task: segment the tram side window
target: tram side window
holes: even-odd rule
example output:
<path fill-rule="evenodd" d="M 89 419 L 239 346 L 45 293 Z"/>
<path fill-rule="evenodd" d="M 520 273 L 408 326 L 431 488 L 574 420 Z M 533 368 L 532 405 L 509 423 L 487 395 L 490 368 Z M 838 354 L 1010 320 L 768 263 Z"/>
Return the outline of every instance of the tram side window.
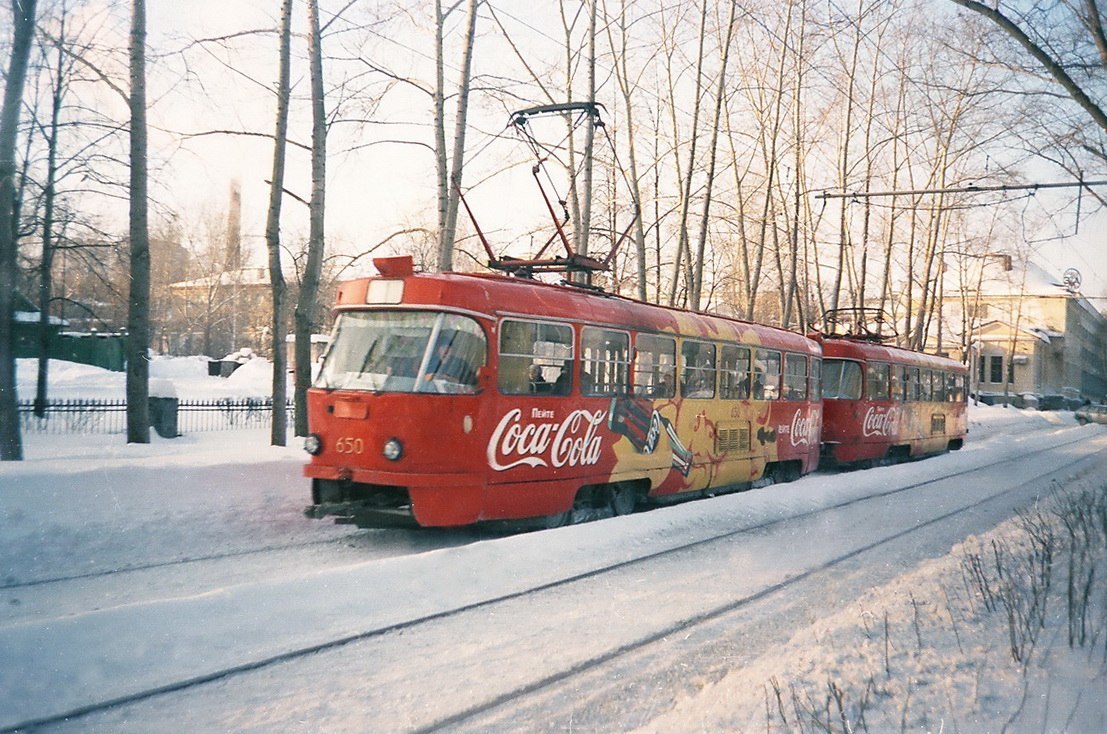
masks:
<path fill-rule="evenodd" d="M 629 334 L 623 332 L 586 326 L 582 331 L 581 349 L 582 353 L 581 392 L 586 395 L 597 396 L 623 395 L 629 391 L 629 367 L 630 363 Z"/>
<path fill-rule="evenodd" d="M 823 399 L 857 400 L 861 398 L 862 390 L 862 373 L 860 364 L 852 361 L 828 358 L 823 361 Z"/>
<path fill-rule="evenodd" d="M 948 374 L 942 371 L 936 370 L 933 372 L 932 387 L 932 400 L 936 402 L 945 402 L 947 399 L 947 382 Z"/>
<path fill-rule="evenodd" d="M 783 399 L 797 401 L 807 399 L 807 360 L 804 355 L 792 354 L 785 354 L 784 359 L 784 376 Z"/>
<path fill-rule="evenodd" d="M 933 378 L 931 370 L 921 370 L 919 382 L 919 401 L 929 402 L 932 398 L 932 390 Z"/>
<path fill-rule="evenodd" d="M 756 400 L 775 400 L 780 398 L 781 356 L 781 352 L 758 349 L 755 353 L 753 390 L 752 398 Z"/>
<path fill-rule="evenodd" d="M 969 400 L 969 375 L 963 374 L 953 375 L 953 391 L 950 395 L 950 400 L 956 403 L 962 403 Z"/>
<path fill-rule="evenodd" d="M 672 398 L 675 394 L 676 346 L 674 339 L 650 334 L 638 334 L 635 339 L 634 378 L 634 389 L 637 394 L 653 398 Z"/>
<path fill-rule="evenodd" d="M 559 323 L 506 320 L 501 324 L 500 341 L 499 388 L 502 393 L 512 395 L 529 394 L 567 395 L 570 391 L 573 354 L 573 331 L 569 325 Z"/>
<path fill-rule="evenodd" d="M 715 393 L 716 361 L 716 349 L 714 344 L 694 341 L 683 341 L 681 355 L 681 396 L 687 398 L 712 398 Z"/>
<path fill-rule="evenodd" d="M 869 362 L 866 371 L 867 380 L 866 397 L 871 400 L 888 400 L 890 396 L 889 364 L 877 362 Z"/>
<path fill-rule="evenodd" d="M 967 394 L 966 388 L 967 376 L 965 375 L 955 374 L 950 376 L 950 385 L 948 393 L 949 402 L 965 402 Z"/>
<path fill-rule="evenodd" d="M 813 356 L 811 360 L 811 366 L 809 378 L 809 399 L 816 402 L 822 400 L 822 360 Z"/>
<path fill-rule="evenodd" d="M 751 353 L 749 348 L 726 345 L 720 348 L 720 397 L 724 399 L 748 399 L 750 391 L 750 361 Z"/>
<path fill-rule="evenodd" d="M 905 368 L 905 399 L 911 401 L 916 401 L 921 399 L 920 374 L 919 368 L 911 367 Z"/>
<path fill-rule="evenodd" d="M 903 365 L 891 365 L 891 396 L 893 400 L 899 401 L 903 401 L 907 400 L 907 368 Z"/>

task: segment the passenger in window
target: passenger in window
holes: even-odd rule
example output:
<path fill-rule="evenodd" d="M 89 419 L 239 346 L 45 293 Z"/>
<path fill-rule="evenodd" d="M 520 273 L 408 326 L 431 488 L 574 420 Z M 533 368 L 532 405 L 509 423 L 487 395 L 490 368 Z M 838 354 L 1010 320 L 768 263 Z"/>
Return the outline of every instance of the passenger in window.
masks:
<path fill-rule="evenodd" d="M 685 389 L 686 396 L 692 398 L 710 398 L 713 394 L 713 385 L 710 378 L 715 374 L 702 367 L 697 367 L 690 371 L 691 373 Z"/>
<path fill-rule="evenodd" d="M 530 387 L 530 392 L 536 394 L 549 392 L 550 386 L 548 382 L 544 378 L 541 365 L 535 363 L 530 366 L 528 374 Z"/>
<path fill-rule="evenodd" d="M 658 385 L 655 387 L 654 394 L 657 397 L 673 397 L 675 388 L 675 382 L 673 373 L 667 371 L 660 376 Z"/>
<path fill-rule="evenodd" d="M 584 394 L 594 392 L 595 384 L 594 378 L 592 376 L 587 370 L 581 370 L 581 389 Z"/>
<path fill-rule="evenodd" d="M 558 395 L 569 395 L 571 388 L 571 362 L 566 360 L 563 365 L 560 372 L 553 385 L 552 393 Z"/>

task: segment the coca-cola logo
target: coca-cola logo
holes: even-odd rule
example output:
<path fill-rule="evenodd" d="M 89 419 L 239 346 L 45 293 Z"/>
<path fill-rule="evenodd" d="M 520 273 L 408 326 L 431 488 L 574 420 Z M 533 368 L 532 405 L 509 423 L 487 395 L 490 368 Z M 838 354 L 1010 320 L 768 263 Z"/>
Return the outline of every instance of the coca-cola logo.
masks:
<path fill-rule="evenodd" d="M 797 409 L 793 417 L 790 429 L 790 441 L 792 446 L 809 445 L 818 441 L 818 424 L 813 416 Z"/>
<path fill-rule="evenodd" d="M 862 427 L 863 436 L 867 437 L 876 436 L 894 436 L 898 431 L 900 412 L 898 408 L 894 407 L 884 410 L 870 405 L 865 415 Z"/>
<path fill-rule="evenodd" d="M 641 452 L 645 454 L 652 454 L 656 449 L 662 429 L 662 418 L 658 412 L 654 410 L 651 416 L 649 427 Z"/>
<path fill-rule="evenodd" d="M 573 410 L 562 422 L 522 421 L 522 409 L 516 408 L 505 414 L 493 432 L 487 448 L 487 457 L 490 467 L 499 472 L 520 466 L 541 467 L 560 467 L 598 464 L 603 441 L 596 431 L 607 415 L 606 411 Z"/>

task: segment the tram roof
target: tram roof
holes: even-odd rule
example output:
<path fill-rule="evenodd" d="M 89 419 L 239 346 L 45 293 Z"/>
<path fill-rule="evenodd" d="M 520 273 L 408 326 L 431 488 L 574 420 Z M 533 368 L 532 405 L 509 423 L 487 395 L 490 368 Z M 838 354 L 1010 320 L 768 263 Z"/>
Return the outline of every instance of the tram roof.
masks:
<path fill-rule="evenodd" d="M 964 365 L 957 361 L 946 357 L 914 351 L 898 347 L 857 339 L 820 337 L 824 356 L 830 358 L 847 358 L 865 361 L 869 360 L 917 365 L 922 367 L 939 368 L 950 370 L 964 369 Z"/>
<path fill-rule="evenodd" d="M 513 316 L 524 318 L 560 320 L 627 330 L 676 333 L 686 336 L 772 345 L 782 348 L 813 353 L 820 352 L 817 342 L 796 332 L 730 317 L 707 314 L 648 303 L 590 288 L 487 273 L 415 273 L 407 270 L 384 268 L 380 277 L 364 278 L 343 283 L 339 288 L 336 310 L 346 310 L 359 307 L 440 307 L 496 317 Z M 403 293 L 400 301 L 369 303 L 369 283 L 382 280 L 403 280 Z"/>

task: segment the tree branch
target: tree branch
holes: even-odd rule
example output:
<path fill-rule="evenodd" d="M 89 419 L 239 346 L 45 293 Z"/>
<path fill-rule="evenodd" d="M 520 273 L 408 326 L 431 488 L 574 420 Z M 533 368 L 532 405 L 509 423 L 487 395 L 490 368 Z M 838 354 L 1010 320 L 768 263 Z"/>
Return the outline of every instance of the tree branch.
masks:
<path fill-rule="evenodd" d="M 975 0 L 950 0 L 957 4 L 988 19 L 1023 46 L 1038 62 L 1042 64 L 1055 81 L 1063 87 L 1070 97 L 1082 107 L 1102 130 L 1107 131 L 1107 113 L 1094 102 L 1065 70 L 1058 61 L 1051 56 L 1017 25 L 1000 11 Z"/>
<path fill-rule="evenodd" d="M 245 136 L 248 137 L 258 137 L 273 140 L 272 134 L 258 132 L 237 130 L 219 129 L 213 130 L 189 133 L 176 133 L 183 139 L 187 139 L 215 135 Z M 311 146 L 291 140 L 286 140 L 287 143 L 303 150 L 310 151 Z"/>

